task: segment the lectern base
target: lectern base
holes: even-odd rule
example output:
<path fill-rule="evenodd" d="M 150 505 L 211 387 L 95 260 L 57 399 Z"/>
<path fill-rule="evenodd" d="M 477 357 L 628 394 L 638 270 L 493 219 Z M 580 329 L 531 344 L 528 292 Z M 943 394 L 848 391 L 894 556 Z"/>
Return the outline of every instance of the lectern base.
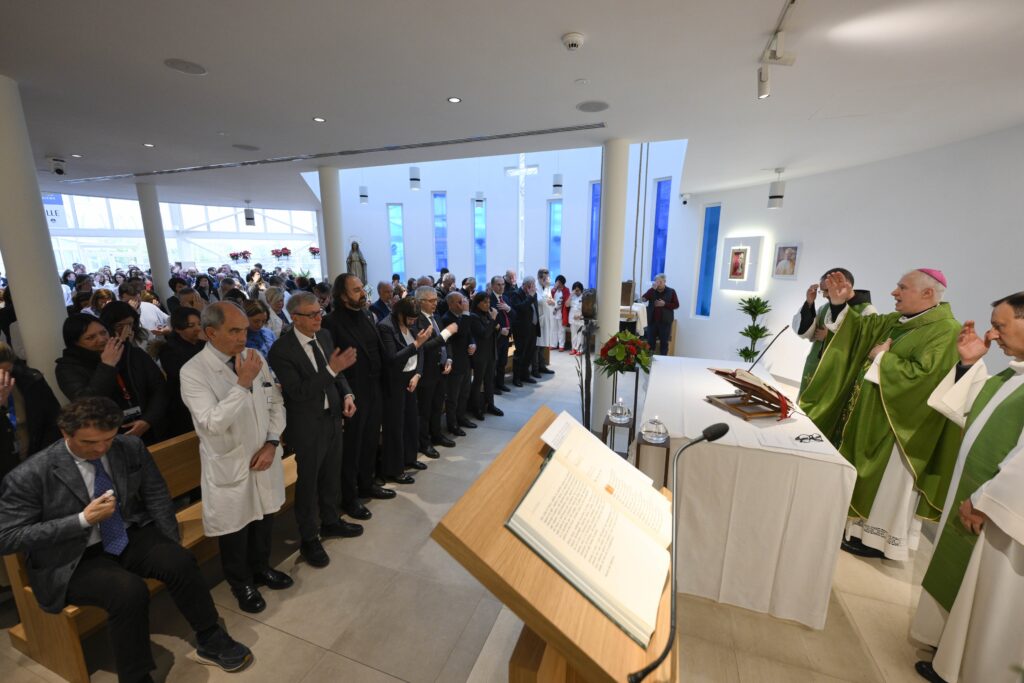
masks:
<path fill-rule="evenodd" d="M 565 658 L 527 626 L 524 625 L 509 663 L 509 683 L 585 683 L 585 679 L 569 666 Z"/>

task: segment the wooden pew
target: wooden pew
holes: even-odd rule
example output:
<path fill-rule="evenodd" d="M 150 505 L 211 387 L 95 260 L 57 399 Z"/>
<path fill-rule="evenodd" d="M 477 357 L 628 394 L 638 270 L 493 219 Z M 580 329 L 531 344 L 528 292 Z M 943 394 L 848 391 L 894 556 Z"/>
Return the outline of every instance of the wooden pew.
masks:
<path fill-rule="evenodd" d="M 12 646 L 71 683 L 88 683 L 89 677 L 80 641 L 103 626 L 107 619 L 107 613 L 98 607 L 68 605 L 58 614 L 45 613 L 39 606 L 29 585 L 24 556 L 20 553 L 4 556 L 3 561 L 11 580 L 12 590 L 21 622 L 7 630 Z M 172 498 L 183 496 L 200 486 L 201 470 L 198 439 L 194 431 L 153 445 L 150 450 L 156 464 L 166 481 Z M 190 549 L 201 563 L 217 554 L 217 539 L 204 537 L 202 525 L 202 500 L 180 510 L 177 515 L 182 546 Z M 294 455 L 283 458 L 286 507 L 293 503 L 297 470 Z M 164 584 L 156 580 L 146 579 L 151 595 L 162 589 Z"/>

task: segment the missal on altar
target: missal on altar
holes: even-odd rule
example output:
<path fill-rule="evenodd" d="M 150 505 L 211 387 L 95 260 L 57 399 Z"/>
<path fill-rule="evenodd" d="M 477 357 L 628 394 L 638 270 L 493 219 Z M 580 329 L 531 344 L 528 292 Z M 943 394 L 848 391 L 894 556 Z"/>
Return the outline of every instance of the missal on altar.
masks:
<path fill-rule="evenodd" d="M 528 492 L 505 525 L 518 537 L 642 647 L 647 647 L 655 628 L 660 601 L 670 567 L 671 503 L 651 486 L 651 480 L 631 466 L 577 423 L 561 432 L 558 446 L 548 458 Z"/>

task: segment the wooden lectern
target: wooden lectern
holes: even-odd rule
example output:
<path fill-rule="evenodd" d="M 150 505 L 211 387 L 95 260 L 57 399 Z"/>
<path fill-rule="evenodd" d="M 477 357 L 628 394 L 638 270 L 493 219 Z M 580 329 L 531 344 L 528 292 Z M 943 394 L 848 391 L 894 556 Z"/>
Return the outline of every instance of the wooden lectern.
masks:
<path fill-rule="evenodd" d="M 548 448 L 539 437 L 557 416 L 549 409 L 542 406 L 434 529 L 431 536 L 491 592 L 525 623 L 509 665 L 509 683 L 585 683 L 626 683 L 627 675 L 654 660 L 664 647 L 669 627 L 670 579 L 663 590 L 656 629 L 646 650 L 640 646 L 504 526 L 536 477 Z M 676 683 L 676 659 L 674 650 L 662 665 L 646 679 L 651 683 Z"/>

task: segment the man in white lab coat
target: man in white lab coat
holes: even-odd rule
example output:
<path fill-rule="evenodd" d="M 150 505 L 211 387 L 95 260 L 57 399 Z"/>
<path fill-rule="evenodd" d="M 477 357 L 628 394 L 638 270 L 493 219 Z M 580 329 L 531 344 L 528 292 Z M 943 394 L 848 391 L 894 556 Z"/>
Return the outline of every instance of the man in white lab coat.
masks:
<path fill-rule="evenodd" d="M 181 368 L 182 400 L 189 409 L 199 438 L 202 469 L 203 523 L 205 535 L 218 538 L 225 577 L 242 610 L 253 614 L 267 607 L 257 587 L 263 585 L 276 590 L 292 586 L 292 578 L 269 567 L 272 514 L 281 508 L 285 500 L 280 440 L 285 424 L 284 402 L 264 358 L 257 351 L 245 348 L 248 319 L 239 307 L 230 302 L 217 302 L 204 309 L 201 321 L 209 344 Z"/>

